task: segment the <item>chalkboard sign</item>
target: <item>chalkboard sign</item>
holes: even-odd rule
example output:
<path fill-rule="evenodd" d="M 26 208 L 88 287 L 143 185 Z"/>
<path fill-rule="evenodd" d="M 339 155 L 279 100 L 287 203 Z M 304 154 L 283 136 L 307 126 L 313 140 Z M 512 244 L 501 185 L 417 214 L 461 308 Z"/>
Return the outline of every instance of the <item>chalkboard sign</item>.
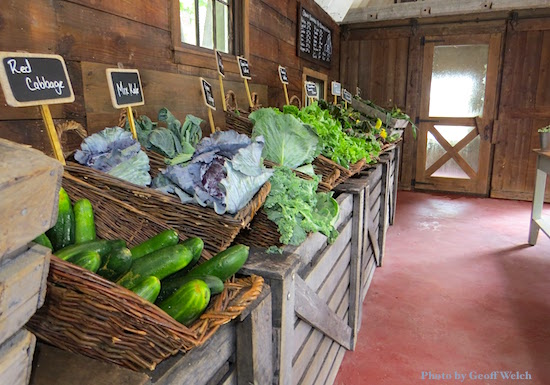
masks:
<path fill-rule="evenodd" d="M 297 55 L 307 60 L 315 62 L 330 68 L 332 55 L 332 29 L 327 26 L 320 21 L 307 10 L 300 6 L 299 9 L 299 20 L 297 24 L 298 34 Z"/>
<path fill-rule="evenodd" d="M 143 105 L 144 101 L 139 71 L 135 69 L 106 69 L 107 80 L 111 96 L 112 105 L 116 108 L 122 108 Z"/>
<path fill-rule="evenodd" d="M 201 88 L 203 96 L 204 102 L 206 106 L 214 110 L 216 110 L 215 103 L 212 86 L 205 79 L 201 77 L 200 79 L 201 83 Z"/>
<path fill-rule="evenodd" d="M 318 99 L 318 95 L 317 88 L 316 84 L 312 82 L 305 82 L 305 88 L 306 96 L 309 98 L 313 98 Z"/>
<path fill-rule="evenodd" d="M 286 68 L 279 65 L 279 73 L 280 79 L 283 84 L 289 84 L 288 76 L 287 73 Z"/>
<path fill-rule="evenodd" d="M 340 96 L 342 91 L 341 84 L 341 83 L 334 81 L 332 81 L 331 86 L 331 91 L 332 95 L 339 96 Z"/>
<path fill-rule="evenodd" d="M 352 94 L 348 91 L 345 89 L 343 89 L 342 94 L 342 96 L 343 100 L 349 103 L 352 103 Z"/>
<path fill-rule="evenodd" d="M 0 52 L 0 59 L 2 63 L 0 67 L 0 81 L 7 104 L 13 107 L 20 107 L 53 104 L 69 103 L 74 101 L 74 95 L 64 60 L 61 56 L 57 55 L 10 52 Z"/>
<path fill-rule="evenodd" d="M 240 72 L 242 78 L 247 79 L 251 79 L 251 77 L 249 65 L 247 59 L 246 59 L 242 57 L 238 56 L 237 59 Z"/>
<path fill-rule="evenodd" d="M 220 52 L 217 50 L 215 50 L 215 51 L 217 66 L 218 73 L 223 77 L 225 77 L 224 70 L 223 59 Z"/>

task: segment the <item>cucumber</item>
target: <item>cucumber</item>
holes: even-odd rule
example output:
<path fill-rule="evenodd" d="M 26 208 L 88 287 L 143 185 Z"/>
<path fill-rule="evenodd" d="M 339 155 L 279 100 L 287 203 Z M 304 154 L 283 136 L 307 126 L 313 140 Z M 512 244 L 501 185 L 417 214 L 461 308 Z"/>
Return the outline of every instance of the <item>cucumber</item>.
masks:
<path fill-rule="evenodd" d="M 98 269 L 97 274 L 111 281 L 115 281 L 129 270 L 132 264 L 132 255 L 129 249 L 125 247 L 121 247 L 119 248 L 114 248 L 103 257 L 101 267 Z"/>
<path fill-rule="evenodd" d="M 138 259 L 148 254 L 166 247 L 176 245 L 179 241 L 178 233 L 173 230 L 165 230 L 136 246 L 130 249 L 134 260 Z"/>
<path fill-rule="evenodd" d="M 166 247 L 146 255 L 138 259 L 133 261 L 132 265 L 129 271 L 116 281 L 120 285 L 127 288 L 132 288 L 148 276 L 154 276 L 162 280 L 169 275 L 174 273 L 185 267 L 191 261 L 192 257 L 191 250 L 187 247 L 179 244 L 172 246 Z"/>
<path fill-rule="evenodd" d="M 81 199 L 74 203 L 73 207 L 75 219 L 75 243 L 82 243 L 87 241 L 96 240 L 96 233 L 94 219 L 93 209 L 91 204 L 88 199 Z"/>
<path fill-rule="evenodd" d="M 96 251 L 85 251 L 72 256 L 67 261 L 86 269 L 91 271 L 95 273 L 101 265 L 101 258 L 100 254 Z"/>
<path fill-rule="evenodd" d="M 100 256 L 104 256 L 114 248 L 119 248 L 127 246 L 124 240 L 95 240 L 69 246 L 62 249 L 54 252 L 54 254 L 61 259 L 66 260 L 73 256 L 85 251 L 94 251 L 99 252 Z"/>
<path fill-rule="evenodd" d="M 63 188 L 60 188 L 59 194 L 58 213 L 56 224 L 50 229 L 46 233 L 52 244 L 54 252 L 74 243 L 74 236 L 75 228 L 74 213 L 69 196 Z"/>
<path fill-rule="evenodd" d="M 152 303 L 156 300 L 158 296 L 161 289 L 161 282 L 156 276 L 150 276 L 145 278 L 142 282 L 130 289 L 139 296 Z"/>
<path fill-rule="evenodd" d="M 249 250 L 248 246 L 238 244 L 230 247 L 214 256 L 209 260 L 193 268 L 188 274 L 190 276 L 199 276 L 212 275 L 218 277 L 220 280 L 225 281 L 239 270 L 244 264 L 248 258 Z"/>
<path fill-rule="evenodd" d="M 53 250 L 53 247 L 51 242 L 44 232 L 32 241 L 48 248 L 52 250 Z"/>
<path fill-rule="evenodd" d="M 174 277 L 170 276 L 162 281 L 161 289 L 158 297 L 156 302 L 161 302 L 165 299 L 169 297 L 173 294 L 182 286 L 188 282 L 194 279 L 199 279 L 205 282 L 209 288 L 212 295 L 218 294 L 222 292 L 224 288 L 224 282 L 219 279 L 218 277 L 210 275 L 204 276 L 190 276 Z"/>
<path fill-rule="evenodd" d="M 204 243 L 202 239 L 198 237 L 193 237 L 187 239 L 180 243 L 190 248 L 192 252 L 192 259 L 188 266 L 186 267 L 191 267 L 195 265 L 199 260 L 204 247 Z"/>
<path fill-rule="evenodd" d="M 160 308 L 177 321 L 187 326 L 188 326 L 202 314 L 206 308 L 210 300 L 210 291 L 206 283 L 198 279 L 193 279 L 182 286 L 173 294 L 158 304 L 159 308 Z"/>

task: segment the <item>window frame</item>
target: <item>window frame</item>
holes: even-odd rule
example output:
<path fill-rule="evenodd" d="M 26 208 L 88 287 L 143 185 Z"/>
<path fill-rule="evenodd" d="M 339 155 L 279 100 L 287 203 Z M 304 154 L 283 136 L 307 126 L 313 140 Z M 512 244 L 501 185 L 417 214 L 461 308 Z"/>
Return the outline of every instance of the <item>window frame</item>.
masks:
<path fill-rule="evenodd" d="M 303 86 L 308 79 L 308 77 L 313 78 L 323 83 L 323 100 L 326 100 L 327 94 L 328 75 L 325 74 L 306 67 L 304 67 L 302 74 L 302 105 L 307 107 L 308 103 L 307 98 L 305 93 L 304 86 Z M 321 99 L 321 97 L 318 98 Z"/>

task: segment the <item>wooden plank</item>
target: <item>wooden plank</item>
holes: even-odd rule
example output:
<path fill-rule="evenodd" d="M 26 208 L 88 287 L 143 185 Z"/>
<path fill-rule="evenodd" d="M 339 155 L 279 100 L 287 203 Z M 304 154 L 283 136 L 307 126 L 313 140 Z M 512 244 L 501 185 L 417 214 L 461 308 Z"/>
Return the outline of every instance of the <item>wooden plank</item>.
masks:
<path fill-rule="evenodd" d="M 237 374 L 235 370 L 233 370 L 224 378 L 222 382 L 220 382 L 219 385 L 235 385 L 239 384 L 237 382 Z M 218 385 L 218 384 L 212 384 L 214 385 Z"/>
<path fill-rule="evenodd" d="M 282 14 L 281 14 L 280 10 L 262 2 L 260 6 L 254 6 L 250 7 L 250 24 L 261 31 L 260 35 L 268 34 L 279 40 L 295 46 L 296 42 L 296 15 L 293 15 L 292 19 L 289 18 Z"/>
<path fill-rule="evenodd" d="M 546 117 L 548 117 L 548 108 L 550 105 L 550 71 L 548 68 L 548 63 L 550 63 L 550 31 L 546 30 L 543 34 L 543 39 L 541 47 L 542 50 L 540 58 L 541 67 L 539 71 L 536 97 L 535 102 L 535 107 L 540 108 L 546 113 Z M 547 19 L 547 25 L 550 24 Z"/>
<path fill-rule="evenodd" d="M 325 382 L 326 385 L 332 385 L 334 382 L 341 364 L 341 361 L 342 363 L 346 351 L 343 347 L 339 347 L 335 359 L 333 363 L 330 371 Z"/>
<path fill-rule="evenodd" d="M 315 265 L 311 267 L 307 266 L 300 270 L 300 274 L 312 290 L 317 291 L 328 275 L 346 247 L 350 242 L 352 230 L 352 221 L 349 221 L 343 229 L 339 229 L 340 234 L 334 243 L 325 249 L 319 258 L 315 261 Z"/>
<path fill-rule="evenodd" d="M 54 225 L 57 217 L 57 202 L 63 168 L 59 162 L 46 156 L 38 151 L 0 138 L 0 162 L 4 171 L 0 175 L 0 211 L 2 215 L 0 222 L 4 225 L 0 229 L 0 262 L 2 255 L 7 254 L 21 247 Z"/>
<path fill-rule="evenodd" d="M 349 326 L 341 320 L 339 320 L 325 302 L 321 300 L 311 288 L 298 276 L 296 279 L 296 295 L 295 310 L 297 315 L 348 349 L 350 348 L 351 334 L 351 330 Z"/>
<path fill-rule="evenodd" d="M 363 272 L 363 277 L 364 279 L 362 283 L 362 300 L 364 301 L 370 287 L 374 274 L 376 270 L 376 263 L 374 258 L 370 258 L 368 263 L 364 271 Z"/>
<path fill-rule="evenodd" d="M 265 384 L 272 384 L 273 380 L 272 334 L 272 322 L 271 295 L 269 294 L 252 310 L 251 314 L 242 321 L 237 324 L 236 356 L 238 377 L 238 384 L 245 385 L 252 383 Z"/>
<path fill-rule="evenodd" d="M 21 330 L 2 345 L 0 347 L 0 383 L 12 385 L 27 385 L 30 379 L 32 363 L 36 339 L 33 334 L 25 330 Z"/>

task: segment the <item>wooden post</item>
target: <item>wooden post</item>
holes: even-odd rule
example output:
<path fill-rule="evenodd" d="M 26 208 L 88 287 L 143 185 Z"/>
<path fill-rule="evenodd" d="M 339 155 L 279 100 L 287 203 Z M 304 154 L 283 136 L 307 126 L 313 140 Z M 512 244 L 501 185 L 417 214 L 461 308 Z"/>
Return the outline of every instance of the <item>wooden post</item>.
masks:
<path fill-rule="evenodd" d="M 332 104 L 336 105 L 337 103 L 337 95 L 334 95 L 334 103 Z"/>
<path fill-rule="evenodd" d="M 287 85 L 283 83 L 283 87 L 285 96 L 286 104 L 289 105 L 290 105 L 289 97 L 288 94 Z"/>
<path fill-rule="evenodd" d="M 212 111 L 209 107 L 208 110 L 208 117 L 210 125 L 211 130 L 211 134 L 212 133 L 216 132 L 216 130 L 213 118 Z"/>
<path fill-rule="evenodd" d="M 345 109 L 349 108 L 348 107 L 348 105 L 347 101 L 344 101 Z"/>
<path fill-rule="evenodd" d="M 313 98 L 311 97 L 309 97 L 309 104 L 312 105 L 313 103 Z"/>
<path fill-rule="evenodd" d="M 250 108 L 254 107 L 253 101 L 252 100 L 250 91 L 247 79 L 246 78 L 242 79 L 244 80 L 245 87 Z"/>
<path fill-rule="evenodd" d="M 220 91 L 221 89 L 222 101 L 222 105 L 224 112 L 227 111 L 227 107 L 226 104 L 224 88 L 222 75 L 220 74 L 219 73 Z"/>
<path fill-rule="evenodd" d="M 52 146 L 55 158 L 59 161 L 64 165 L 66 164 L 61 147 L 53 121 L 50 110 L 48 105 L 40 105 L 40 111 L 45 125 L 50 142 Z"/>
<path fill-rule="evenodd" d="M 135 127 L 135 123 L 133 115 L 132 107 L 128 106 L 130 107 L 127 107 L 127 117 L 130 127 L 130 128 L 133 138 L 137 140 L 137 132 Z"/>

